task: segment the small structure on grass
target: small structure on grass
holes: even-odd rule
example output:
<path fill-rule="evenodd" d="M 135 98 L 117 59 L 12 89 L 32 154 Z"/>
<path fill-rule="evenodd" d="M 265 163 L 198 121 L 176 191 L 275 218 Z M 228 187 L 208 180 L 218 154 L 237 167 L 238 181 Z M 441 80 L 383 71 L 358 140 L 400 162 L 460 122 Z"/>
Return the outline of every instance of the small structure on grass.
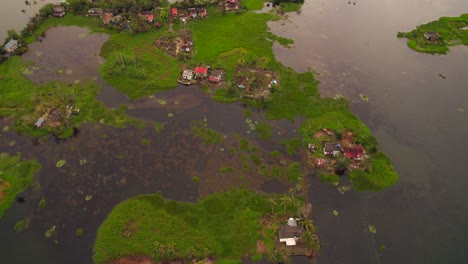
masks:
<path fill-rule="evenodd" d="M 61 5 L 54 5 L 52 8 L 52 16 L 57 17 L 61 17 L 65 16 L 66 12 L 65 11 L 65 7 Z"/>
<path fill-rule="evenodd" d="M 197 8 L 197 12 L 200 17 L 205 17 L 207 16 L 207 12 L 206 8 Z"/>
<path fill-rule="evenodd" d="M 332 142 L 325 142 L 324 145 L 323 151 L 325 155 L 330 155 L 335 157 L 339 155 L 341 152 L 341 145 L 340 143 Z"/>
<path fill-rule="evenodd" d="M 434 42 L 439 40 L 440 38 L 440 34 L 437 32 L 429 31 L 431 32 L 426 32 L 425 31 L 424 36 L 427 40 L 432 41 Z"/>
<path fill-rule="evenodd" d="M 111 24 L 110 23 L 113 17 L 113 14 L 111 13 L 104 13 L 103 17 L 102 15 L 102 20 L 105 25 Z"/>
<path fill-rule="evenodd" d="M 19 45 L 18 40 L 12 39 L 11 40 L 7 42 L 3 48 L 4 51 L 9 53 L 13 52 L 17 49 Z"/>
<path fill-rule="evenodd" d="M 299 226 L 298 227 L 297 221 L 293 218 L 289 218 L 289 219 L 286 224 L 285 224 L 281 226 L 280 227 L 278 231 L 279 238 L 279 242 L 284 243 L 289 247 L 290 246 L 296 246 L 301 236 L 303 235 L 304 231 L 303 227 Z"/>
<path fill-rule="evenodd" d="M 171 12 L 172 17 L 177 18 L 178 16 L 178 12 L 177 8 L 173 8 L 172 7 Z"/>
<path fill-rule="evenodd" d="M 346 157 L 353 160 L 360 160 L 361 158 L 365 153 L 365 151 L 363 147 L 361 146 L 352 146 L 350 147 L 343 147 L 343 152 Z"/>
<path fill-rule="evenodd" d="M 40 117 L 34 125 L 36 125 L 34 126 L 38 128 L 42 127 L 43 124 L 45 120 L 44 118 Z"/>
<path fill-rule="evenodd" d="M 149 23 L 153 23 L 154 21 L 154 14 L 151 13 L 151 11 L 142 11 L 140 15 L 144 17 L 145 17 L 145 18 Z"/>
<path fill-rule="evenodd" d="M 90 16 L 94 16 L 99 17 L 103 15 L 103 9 L 99 8 L 90 8 L 92 9 L 88 10 L 88 15 Z"/>
<path fill-rule="evenodd" d="M 236 71 L 236 86 L 241 90 L 240 92 L 243 97 L 246 98 L 261 100 L 267 100 L 271 95 L 273 88 L 278 86 L 278 82 L 276 79 L 276 72 L 257 67 L 253 67 L 239 66 Z"/>
<path fill-rule="evenodd" d="M 236 11 L 239 9 L 240 5 L 239 0 L 225 0 L 224 6 L 224 10 L 229 12 Z"/>
<path fill-rule="evenodd" d="M 214 70 L 209 74 L 209 78 L 208 80 L 213 83 L 219 83 L 222 79 L 224 75 L 224 71 L 220 70 Z"/>
<path fill-rule="evenodd" d="M 197 9 L 195 8 L 188 8 L 188 12 L 190 17 L 193 19 L 194 19 L 198 16 Z"/>
<path fill-rule="evenodd" d="M 208 75 L 208 71 L 209 71 L 208 67 L 196 67 L 194 73 L 195 71 L 195 77 L 198 78 L 206 78 Z"/>
<path fill-rule="evenodd" d="M 194 77 L 194 72 L 191 70 L 183 70 L 178 80 L 178 82 L 185 85 L 189 85 L 194 83 L 195 82 Z"/>

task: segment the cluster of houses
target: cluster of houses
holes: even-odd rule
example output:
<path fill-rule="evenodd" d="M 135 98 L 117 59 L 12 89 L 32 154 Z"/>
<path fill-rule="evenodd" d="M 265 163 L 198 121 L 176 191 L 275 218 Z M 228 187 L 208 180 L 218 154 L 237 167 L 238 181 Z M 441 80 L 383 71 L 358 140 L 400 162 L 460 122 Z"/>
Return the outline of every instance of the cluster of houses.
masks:
<path fill-rule="evenodd" d="M 351 139 L 352 136 L 348 136 L 340 141 L 323 141 L 323 146 L 321 150 L 326 157 L 332 158 L 336 158 L 342 155 L 352 161 L 360 161 L 366 157 L 366 153 L 364 147 L 359 145 L 354 144 Z M 333 164 L 329 159 L 328 161 L 324 158 L 317 158 L 313 160 L 312 164 L 316 167 L 323 167 L 330 163 Z M 323 133 L 329 136 L 334 137 L 334 132 L 325 128 L 321 131 L 316 133 L 316 135 Z M 315 144 L 308 144 L 308 149 L 313 153 L 317 153 L 319 150 Z M 352 166 L 358 166 L 358 162 Z M 348 133 L 352 135 L 350 132 L 345 132 Z"/>
<path fill-rule="evenodd" d="M 206 8 L 200 7 L 202 8 L 196 8 L 192 7 L 187 9 L 178 9 L 174 7 L 175 8 L 171 8 L 171 15 L 173 19 L 179 19 L 184 23 L 191 19 L 202 18 L 206 17 L 208 14 Z"/>
<path fill-rule="evenodd" d="M 187 85 L 195 84 L 199 82 L 209 81 L 211 83 L 216 84 L 220 82 L 223 78 L 224 72 L 221 70 L 211 70 L 211 67 L 198 66 L 200 67 L 195 67 L 195 69 L 189 69 L 183 70 L 178 80 L 178 82 L 182 84 Z"/>

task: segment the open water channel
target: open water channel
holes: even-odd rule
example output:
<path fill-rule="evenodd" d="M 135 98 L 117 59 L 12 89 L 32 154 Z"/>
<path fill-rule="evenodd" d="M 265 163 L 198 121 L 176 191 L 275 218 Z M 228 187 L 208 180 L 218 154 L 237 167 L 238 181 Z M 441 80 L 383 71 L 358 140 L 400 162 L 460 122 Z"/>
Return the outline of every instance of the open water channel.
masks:
<path fill-rule="evenodd" d="M 321 93 L 326 96 L 343 95 L 351 100 L 353 110 L 372 130 L 382 148 L 390 157 L 400 176 L 398 185 L 380 193 L 339 193 L 335 187 L 320 184 L 312 174 L 309 198 L 313 205 L 313 215 L 322 243 L 322 252 L 318 263 L 465 263 L 468 259 L 468 207 L 467 178 L 468 92 L 467 47 L 454 47 L 449 55 L 435 56 L 415 52 L 406 47 L 405 41 L 395 37 L 397 31 L 409 31 L 417 25 L 445 16 L 454 16 L 468 12 L 468 0 L 437 0 L 417 1 L 389 0 L 323 1 L 306 1 L 301 14 L 289 14 L 288 21 L 271 23 L 272 32 L 296 40 L 292 49 L 275 46 L 276 57 L 285 64 L 301 71 L 311 68 L 319 74 Z M 225 134 L 236 132 L 246 136 L 247 127 L 240 105 L 216 105 L 198 91 L 182 87 L 160 96 L 169 102 L 184 101 L 169 110 L 154 106 L 149 98 L 132 103 L 131 116 L 164 122 L 166 129 L 159 133 L 150 128 L 140 129 L 134 128 L 118 129 L 96 124 L 87 124 L 81 128 L 78 137 L 57 144 L 51 139 L 35 147 L 27 138 L 8 131 L 0 136 L 0 152 L 21 152 L 24 158 L 36 158 L 44 165 L 38 176 L 40 188 L 26 190 L 26 203 L 13 205 L 0 222 L 0 263 L 91 263 L 92 245 L 97 228 L 111 208 L 120 201 L 138 194 L 161 191 L 165 197 L 192 202 L 211 191 L 203 189 L 191 180 L 193 169 L 202 175 L 209 162 L 215 163 L 226 157 L 194 141 L 189 132 L 190 121 L 207 118 L 209 125 Z M 96 34 L 88 35 L 86 30 L 57 28 L 48 32 L 47 42 L 56 34 L 64 39 L 75 37 L 77 41 L 88 38 L 89 46 L 80 45 L 81 49 L 94 49 L 96 54 L 107 36 Z M 81 79 L 84 67 L 93 73 L 99 65 L 99 57 L 88 59 L 89 64 L 78 67 L 62 78 Z M 126 100 L 111 87 L 104 86 L 100 99 L 114 106 Z M 14 222 L 29 216 L 32 221 L 31 229 L 18 234 L 13 231 Z M 297 124 L 281 121 L 275 123 L 275 135 L 292 131 Z M 38 45 L 24 59 L 48 60 Z M 2 28 L 16 27 L 25 21 L 0 17 Z M 57 226 L 58 234 L 48 239 L 43 233 L 53 225 Z M 68 161 L 64 167 L 57 169 L 54 163 L 62 158 Z M 44 197 L 48 203 L 45 209 L 38 209 L 38 201 Z M 151 139 L 150 146 L 141 146 L 141 138 Z M 18 10 L 17 1 L 8 0 L 12 10 Z M 85 229 L 82 237 L 73 234 L 78 227 Z M 369 103 L 359 100 L 360 93 L 369 96 Z M 262 186 L 261 179 L 253 181 L 253 188 Z M 367 227 L 372 224 L 378 232 L 372 235 Z M 73 67 L 74 63 L 64 63 L 56 67 Z M 167 118 L 167 111 L 175 113 L 174 118 Z M 1 127 L 10 124 L 11 120 L 3 120 Z M 281 148 L 263 143 L 265 148 Z M 87 164 L 80 165 L 80 159 L 87 159 Z M 338 217 L 332 214 L 333 209 L 339 211 Z M 92 195 L 92 200 L 86 201 L 86 195 Z M 380 251 L 382 244 L 387 248 L 384 252 Z M 439 78 L 438 73 L 445 75 L 446 79 Z M 8 146 L 14 140 L 15 147 Z M 69 53 L 65 58 L 76 56 Z M 262 115 L 253 115 L 260 120 Z"/>

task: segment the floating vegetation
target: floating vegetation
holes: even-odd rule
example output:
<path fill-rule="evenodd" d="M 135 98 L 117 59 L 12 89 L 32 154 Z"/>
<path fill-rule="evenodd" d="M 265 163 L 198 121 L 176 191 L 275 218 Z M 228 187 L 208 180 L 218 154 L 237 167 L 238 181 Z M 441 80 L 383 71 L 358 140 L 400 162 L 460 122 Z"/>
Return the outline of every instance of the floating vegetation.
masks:
<path fill-rule="evenodd" d="M 93 196 L 91 195 L 86 195 L 85 197 L 85 201 L 90 201 L 91 200 Z"/>
<path fill-rule="evenodd" d="M 374 225 L 368 225 L 368 227 L 369 231 L 373 234 L 376 234 L 377 233 L 376 228 Z"/>
<path fill-rule="evenodd" d="M 56 71 L 56 74 L 60 74 L 64 71 L 61 69 L 60 69 Z"/>
<path fill-rule="evenodd" d="M 168 117 L 171 118 L 175 115 L 172 113 L 168 113 Z"/>
<path fill-rule="evenodd" d="M 202 138 L 205 145 L 212 144 L 218 144 L 222 142 L 223 140 L 223 135 L 218 132 L 212 129 L 206 127 L 207 123 L 199 121 L 197 122 L 193 122 L 192 125 L 192 131 L 195 136 Z"/>
<path fill-rule="evenodd" d="M 166 105 L 167 103 L 167 101 L 162 99 L 159 99 L 157 100 L 158 104 L 162 105 Z"/>
<path fill-rule="evenodd" d="M 457 111 L 462 112 L 464 112 L 464 109 L 462 108 L 457 108 Z"/>
<path fill-rule="evenodd" d="M 84 232 L 85 231 L 81 228 L 78 228 L 75 232 L 76 236 L 82 236 Z"/>
<path fill-rule="evenodd" d="M 84 165 L 87 164 L 87 160 L 85 159 L 80 159 L 80 165 Z"/>
<path fill-rule="evenodd" d="M 9 130 L 9 126 L 5 126 L 3 129 L 3 132 L 7 132 Z"/>
<path fill-rule="evenodd" d="M 67 70 L 66 73 L 67 74 L 69 75 L 72 74 L 73 71 L 70 69 L 71 70 Z"/>
<path fill-rule="evenodd" d="M 360 96 L 361 100 L 368 102 L 369 102 L 369 98 L 365 95 L 363 94 L 358 95 Z"/>
<path fill-rule="evenodd" d="M 334 95 L 336 96 L 333 97 L 334 100 L 338 100 L 344 98 L 344 96 L 342 94 L 338 93 Z"/>
<path fill-rule="evenodd" d="M 350 191 L 351 190 L 351 186 L 341 186 L 337 188 L 338 192 L 342 195 L 346 192 Z"/>
<path fill-rule="evenodd" d="M 81 34 L 79 34 L 78 37 L 81 38 L 85 37 L 87 35 L 83 33 Z"/>
<path fill-rule="evenodd" d="M 179 100 L 175 100 L 174 103 L 175 105 L 179 105 L 180 103 L 180 101 Z"/>
<path fill-rule="evenodd" d="M 45 208 L 46 206 L 46 200 L 45 199 L 41 199 L 38 204 L 38 208 L 41 209 Z"/>
<path fill-rule="evenodd" d="M 332 213 L 334 216 L 338 216 L 339 214 L 339 212 L 337 210 L 333 210 Z"/>
<path fill-rule="evenodd" d="M 54 224 L 50 229 L 46 231 L 44 235 L 45 235 L 46 238 L 50 238 L 53 234 L 54 236 L 54 234 L 56 230 L 56 226 Z"/>
<path fill-rule="evenodd" d="M 57 160 L 56 166 L 57 168 L 61 168 L 66 162 L 65 160 L 59 160 L 58 162 Z"/>
<path fill-rule="evenodd" d="M 385 252 L 387 249 L 386 245 L 382 244 L 382 246 L 381 244 L 379 248 L 380 252 Z"/>
<path fill-rule="evenodd" d="M 75 79 L 74 84 L 79 84 L 80 82 L 80 80 L 76 80 Z"/>
<path fill-rule="evenodd" d="M 9 146 L 15 146 L 16 142 L 17 141 L 11 141 L 9 144 Z"/>
<path fill-rule="evenodd" d="M 43 53 L 41 52 L 36 52 L 36 56 L 39 57 L 43 55 Z"/>
<path fill-rule="evenodd" d="M 192 179 L 193 182 L 198 183 L 200 180 L 201 179 L 197 176 L 193 176 Z"/>
<path fill-rule="evenodd" d="M 21 70 L 22 74 L 27 75 L 32 75 L 33 73 L 33 71 L 28 68 L 24 68 Z"/>
<path fill-rule="evenodd" d="M 150 144 L 150 140 L 148 139 L 142 139 L 141 141 L 141 145 L 144 146 L 148 146 Z"/>
<path fill-rule="evenodd" d="M 19 221 L 14 225 L 14 229 L 16 232 L 20 232 L 25 230 L 29 228 L 31 224 L 31 222 L 29 218 L 25 218 L 25 219 Z"/>

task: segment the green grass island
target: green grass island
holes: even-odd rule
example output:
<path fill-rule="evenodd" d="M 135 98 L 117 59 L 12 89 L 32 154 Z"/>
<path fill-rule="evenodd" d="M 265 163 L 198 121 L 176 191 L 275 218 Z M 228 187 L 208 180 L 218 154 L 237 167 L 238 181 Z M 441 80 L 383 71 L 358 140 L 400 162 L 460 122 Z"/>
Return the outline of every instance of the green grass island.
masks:
<path fill-rule="evenodd" d="M 450 46 L 463 45 L 468 45 L 468 14 L 463 14 L 458 17 L 442 17 L 438 20 L 427 23 L 428 24 L 418 25 L 417 28 L 409 32 L 398 32 L 397 37 L 402 38 L 407 38 L 408 40 L 407 44 L 410 48 L 419 52 L 434 54 L 448 54 Z"/>
<path fill-rule="evenodd" d="M 34 174 L 42 167 L 38 162 L 34 160 L 22 161 L 20 155 L 11 156 L 5 153 L 1 153 L 0 156 L 0 219 L 2 218 L 5 212 L 13 203 L 18 194 L 22 193 L 32 182 Z"/>
<path fill-rule="evenodd" d="M 306 161 L 302 166 L 319 171 L 322 181 L 336 184 L 342 175 L 348 175 L 355 190 L 381 190 L 396 184 L 398 177 L 386 155 L 380 151 L 376 140 L 368 128 L 349 110 L 349 102 L 341 98 L 321 98 L 313 72 L 299 73 L 277 61 L 272 50 L 274 42 L 287 46 L 293 45 L 293 40 L 276 36 L 269 31 L 267 22 L 281 19 L 285 11 L 298 11 L 302 3 L 286 2 L 268 12 L 257 13 L 264 5 L 264 0 L 238 0 L 189 2 L 170 4 L 164 1 L 156 5 L 151 1 L 100 1 L 96 3 L 84 0 L 71 0 L 64 6 L 45 5 L 20 34 L 10 31 L 5 42 L 11 48 L 11 40 L 17 40 L 17 49 L 7 53 L 19 55 L 27 50 L 27 45 L 43 38 L 49 28 L 59 26 L 79 26 L 111 35 L 109 39 L 102 47 L 100 53 L 105 60 L 99 70 L 104 81 L 133 99 L 149 96 L 175 88 L 180 83 L 196 87 L 219 103 L 241 102 L 250 108 L 262 109 L 268 120 L 306 118 L 299 130 L 302 138 L 283 142 L 288 153 L 295 156 L 297 148 Z M 241 189 L 206 196 L 195 204 L 167 201 L 159 195 L 145 195 L 127 200 L 116 206 L 99 229 L 94 247 L 94 262 L 99 263 L 111 263 L 123 258 L 142 258 L 157 261 L 172 259 L 192 259 L 199 260 L 216 258 L 217 262 L 238 263 L 247 255 L 254 259 L 280 260 L 289 255 L 291 249 L 279 243 L 278 236 L 292 230 L 301 234 L 297 239 L 304 245 L 303 252 L 319 252 L 319 242 L 300 192 L 294 191 L 284 195 L 268 196 Z M 64 138 L 73 136 L 73 128 L 85 122 L 98 122 L 119 127 L 130 125 L 147 125 L 141 120 L 135 120 L 126 114 L 126 105 L 110 110 L 95 98 L 101 87 L 94 79 L 71 83 L 55 81 L 40 85 L 34 83 L 26 77 L 35 66 L 23 62 L 19 56 L 11 56 L 0 65 L 0 91 L 4 97 L 0 98 L 0 116 L 15 118 L 13 129 L 28 136 L 40 137 L 53 132 Z M 209 144 L 215 144 L 221 139 L 216 132 L 196 125 L 191 129 Z M 258 126 L 259 136 L 267 141 L 271 136 L 271 126 L 265 123 Z M 290 217 L 297 218 L 296 228 L 285 227 Z M 298 162 L 291 170 L 301 171 Z M 259 158 L 252 154 L 254 164 Z M 142 145 L 151 144 L 142 140 Z"/>

